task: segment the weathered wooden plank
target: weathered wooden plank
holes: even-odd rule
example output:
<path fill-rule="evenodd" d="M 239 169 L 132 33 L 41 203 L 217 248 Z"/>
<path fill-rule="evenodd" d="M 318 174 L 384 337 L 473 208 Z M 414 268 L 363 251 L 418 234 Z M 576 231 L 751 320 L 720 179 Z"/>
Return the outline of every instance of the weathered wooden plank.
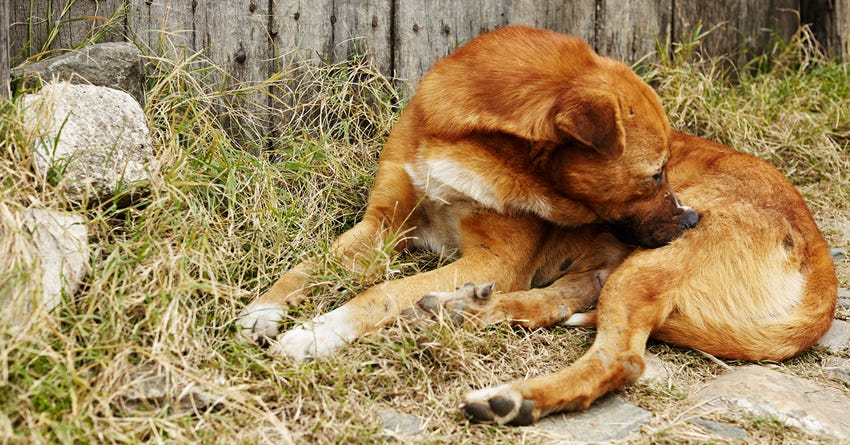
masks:
<path fill-rule="evenodd" d="M 411 0 L 398 2 L 395 9 L 396 17 L 395 36 L 393 48 L 395 76 L 411 83 L 415 82 L 439 59 L 447 55 L 461 44 L 485 31 L 506 24 L 501 4 L 497 2 L 483 0 L 467 2 L 454 2 L 447 0 Z"/>
<path fill-rule="evenodd" d="M 219 2 L 210 1 L 201 3 L 195 13 L 195 48 L 202 50 L 213 63 L 238 80 L 251 84 L 255 84 L 268 78 L 269 73 L 270 37 L 268 32 L 269 12 L 267 1 L 247 0 Z"/>
<path fill-rule="evenodd" d="M 578 36 L 593 46 L 595 41 L 596 13 L 596 0 L 576 0 L 572 1 L 554 0 L 531 1 L 527 0 L 503 0 L 505 15 L 507 24 L 522 24 L 561 32 Z"/>
<path fill-rule="evenodd" d="M 10 59 L 9 48 L 9 18 L 10 12 L 8 0 L 0 0 L 0 96 L 9 98 Z"/>
<path fill-rule="evenodd" d="M 684 0 L 675 2 L 674 33 L 674 40 L 679 40 L 695 31 L 698 24 L 702 23 L 702 32 L 715 29 L 702 40 L 702 50 L 709 55 L 731 55 L 734 62 L 740 66 L 746 62 L 749 56 L 757 55 L 763 53 L 773 41 L 771 31 L 775 31 L 784 40 L 791 36 L 796 29 L 795 11 L 799 11 L 798 0 L 725 0 L 694 2 Z"/>
<path fill-rule="evenodd" d="M 850 55 L 850 0 L 802 0 L 800 5 L 801 23 L 809 24 L 818 42 L 824 46 L 828 55 L 846 61 Z"/>
<path fill-rule="evenodd" d="M 195 24 L 195 10 L 197 6 L 197 0 L 127 0 L 129 29 L 136 36 L 136 41 L 146 53 L 168 55 L 175 57 L 185 57 L 197 51 L 194 28 Z"/>
<path fill-rule="evenodd" d="M 749 54 L 756 56 L 770 50 L 775 43 L 777 37 L 785 41 L 797 30 L 798 22 L 799 0 L 752 0 L 741 2 L 742 8 L 742 13 L 738 18 L 736 25 L 741 37 L 743 47 Z"/>
<path fill-rule="evenodd" d="M 241 94 L 229 96 L 229 106 L 221 108 L 224 113 L 219 116 L 223 124 L 239 142 L 257 144 L 247 147 L 256 153 L 266 145 L 262 140 L 269 134 L 268 97 L 261 89 L 253 88 L 268 79 L 271 62 L 271 47 L 268 29 L 269 19 L 269 1 L 240 0 L 224 2 L 211 1 L 200 3 L 194 12 L 195 28 L 195 47 L 203 52 L 206 57 L 225 74 L 221 79 L 224 89 L 242 89 Z M 229 113 L 235 109 L 239 111 L 235 114 Z"/>
<path fill-rule="evenodd" d="M 273 2 L 272 14 L 273 16 L 272 33 L 274 45 L 274 55 L 285 65 L 287 59 L 295 55 L 300 58 L 310 60 L 314 59 L 331 60 L 333 52 L 333 22 L 335 18 L 333 14 L 333 0 L 284 0 Z"/>
<path fill-rule="evenodd" d="M 333 24 L 334 60 L 345 60 L 354 54 L 367 54 L 375 66 L 383 73 L 391 75 L 392 68 L 392 0 L 364 0 L 360 1 L 336 1 Z"/>
<path fill-rule="evenodd" d="M 596 16 L 596 24 L 595 49 L 601 54 L 630 64 L 656 52 L 656 42 L 668 43 L 670 38 L 673 3 L 669 0 L 604 0 L 599 3 L 599 9 Z"/>
<path fill-rule="evenodd" d="M 13 1 L 11 10 L 10 45 L 10 53 L 17 63 L 32 55 L 42 55 L 54 50 L 78 47 L 92 40 L 100 42 L 123 40 L 125 33 L 122 0 L 96 0 L 94 1 L 55 2 L 35 1 Z"/>

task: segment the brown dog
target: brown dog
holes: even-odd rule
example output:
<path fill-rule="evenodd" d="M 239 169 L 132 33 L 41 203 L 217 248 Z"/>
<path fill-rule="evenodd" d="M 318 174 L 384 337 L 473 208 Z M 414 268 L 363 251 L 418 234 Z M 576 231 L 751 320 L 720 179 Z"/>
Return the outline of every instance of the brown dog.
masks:
<path fill-rule="evenodd" d="M 757 160 L 703 140 L 672 132 L 655 92 L 626 66 L 599 56 L 577 38 L 524 27 L 508 27 L 480 36 L 436 64 L 423 80 L 385 146 L 364 219 L 337 240 L 332 252 L 353 270 L 389 235 L 407 234 L 400 246 L 461 253 L 457 261 L 436 270 L 371 287 L 340 307 L 286 333 L 274 344 L 271 351 L 301 360 L 324 355 L 394 319 L 429 291 L 439 291 L 420 300 L 421 307 L 435 312 L 444 305 L 463 308 L 482 323 L 508 319 L 527 326 L 598 323 L 597 341 L 586 356 L 559 374 L 474 392 L 467 397 L 465 408 L 476 420 L 525 425 L 554 410 L 583 408 L 602 393 L 635 379 L 643 369 L 642 355 L 648 335 L 730 358 L 783 359 L 808 347 L 828 328 L 835 305 L 836 282 L 828 250 L 801 198 L 781 174 Z M 304 298 L 312 263 L 298 264 L 248 307 L 238 322 L 246 338 L 275 337 L 285 306 Z M 673 188 L 694 204 L 705 217 L 678 202 Z M 490 294 L 491 286 L 457 285 L 472 281 L 493 283 L 500 294 Z M 599 296 L 596 315 L 578 313 L 592 306 Z M 616 239 L 632 244 L 656 250 L 634 250 Z"/>

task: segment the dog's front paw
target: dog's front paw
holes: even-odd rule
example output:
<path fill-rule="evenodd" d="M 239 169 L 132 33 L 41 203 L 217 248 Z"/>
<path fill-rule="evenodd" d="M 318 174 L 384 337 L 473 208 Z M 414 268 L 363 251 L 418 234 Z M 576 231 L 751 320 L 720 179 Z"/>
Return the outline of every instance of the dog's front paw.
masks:
<path fill-rule="evenodd" d="M 486 388 L 468 393 L 461 407 L 473 422 L 486 423 L 506 424 L 514 426 L 522 426 L 529 425 L 535 422 L 540 415 L 534 411 L 535 404 L 533 400 L 525 399 L 522 394 L 510 385 L 503 385 L 493 388 Z"/>
<path fill-rule="evenodd" d="M 238 339 L 243 342 L 251 342 L 262 345 L 266 344 L 269 340 L 273 339 L 277 336 L 280 324 L 284 314 L 284 310 L 282 306 L 274 303 L 259 303 L 255 304 L 251 304 L 245 308 L 239 316 L 236 321 L 239 330 L 237 336 Z"/>
<path fill-rule="evenodd" d="M 465 283 L 454 291 L 446 292 L 432 292 L 422 297 L 417 303 L 418 308 L 435 317 L 447 319 L 454 325 L 461 325 L 469 315 L 479 314 L 487 304 L 492 293 L 493 283 L 477 285 L 472 283 Z"/>
<path fill-rule="evenodd" d="M 318 316 L 309 322 L 296 327 L 280 336 L 277 342 L 271 346 L 270 352 L 274 355 L 289 357 L 299 362 L 303 362 L 330 355 L 335 351 L 349 342 L 355 340 L 359 335 L 354 323 L 345 307 L 341 307 L 330 312 Z"/>

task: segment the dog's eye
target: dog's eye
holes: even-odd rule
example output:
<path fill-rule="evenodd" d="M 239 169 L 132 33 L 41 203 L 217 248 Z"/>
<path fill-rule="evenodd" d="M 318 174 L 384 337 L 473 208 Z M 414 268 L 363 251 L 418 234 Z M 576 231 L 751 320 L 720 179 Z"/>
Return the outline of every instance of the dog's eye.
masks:
<path fill-rule="evenodd" d="M 658 173 L 652 176 L 652 178 L 655 183 L 657 187 L 660 186 L 663 179 L 664 173 L 663 175 L 663 170 Z"/>

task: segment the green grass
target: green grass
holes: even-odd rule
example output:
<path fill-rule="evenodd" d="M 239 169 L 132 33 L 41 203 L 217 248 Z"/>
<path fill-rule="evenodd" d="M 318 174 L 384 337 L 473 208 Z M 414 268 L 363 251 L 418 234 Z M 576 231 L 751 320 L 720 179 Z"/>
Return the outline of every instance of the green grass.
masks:
<path fill-rule="evenodd" d="M 439 443 L 537 443 L 541 438 L 526 430 L 469 425 L 456 410 L 462 392 L 515 378 L 555 371 L 578 357 L 592 341 L 593 331 L 557 329 L 528 331 L 499 326 L 473 332 L 430 322 L 401 322 L 346 348 L 332 359 L 301 365 L 270 358 L 261 350 L 234 342 L 232 324 L 240 309 L 288 267 L 310 255 L 325 258 L 314 301 L 292 313 L 290 323 L 341 303 L 370 283 L 430 268 L 442 260 L 427 254 L 377 255 L 372 273 L 358 277 L 343 273 L 325 253 L 332 239 L 355 222 L 363 210 L 380 149 L 401 109 L 401 93 L 362 58 L 335 65 L 300 65 L 249 88 L 222 88 L 224 74 L 198 54 L 180 63 L 153 54 L 146 107 L 162 175 L 82 212 L 89 221 L 93 269 L 79 293 L 68 297 L 55 312 L 35 316 L 22 328 L 13 328 L 4 317 L 0 329 L 0 441 L 14 443 L 165 443 L 370 442 L 382 440 L 378 409 L 391 408 L 424 419 L 426 432 L 416 440 Z M 850 87 L 845 65 L 823 60 L 801 34 L 766 58 L 734 72 L 724 71 L 725 63 L 699 56 L 697 38 L 679 46 L 673 57 L 638 68 L 659 91 L 675 127 L 715 139 L 768 159 L 789 175 L 821 217 L 847 218 Z M 19 96 L 0 105 L 0 291 L 16 300 L 37 294 L 39 286 L 27 279 L 38 264 L 26 251 L 30 241 L 14 214 L 32 204 L 67 211 L 61 187 L 35 177 L 30 146 L 34 136 L 23 130 Z M 626 399 L 656 412 L 656 420 L 635 439 L 641 442 L 698 443 L 706 438 L 679 417 L 685 395 L 724 369 L 693 351 L 654 344 L 650 349 L 678 367 L 669 385 L 639 384 L 620 392 Z M 811 439 L 762 419 L 730 419 L 753 433 L 755 443 L 772 443 Z M 815 350 L 785 364 L 787 371 L 828 383 L 817 366 L 828 353 Z M 240 139 L 230 138 L 223 122 L 240 122 Z M 254 98 L 273 96 L 272 108 L 260 106 Z M 129 195 L 144 197 L 128 207 L 122 204 Z M 261 130 L 274 121 L 274 138 Z M 834 234 L 835 244 L 846 246 L 847 240 Z M 141 399 L 147 385 L 159 388 Z"/>

